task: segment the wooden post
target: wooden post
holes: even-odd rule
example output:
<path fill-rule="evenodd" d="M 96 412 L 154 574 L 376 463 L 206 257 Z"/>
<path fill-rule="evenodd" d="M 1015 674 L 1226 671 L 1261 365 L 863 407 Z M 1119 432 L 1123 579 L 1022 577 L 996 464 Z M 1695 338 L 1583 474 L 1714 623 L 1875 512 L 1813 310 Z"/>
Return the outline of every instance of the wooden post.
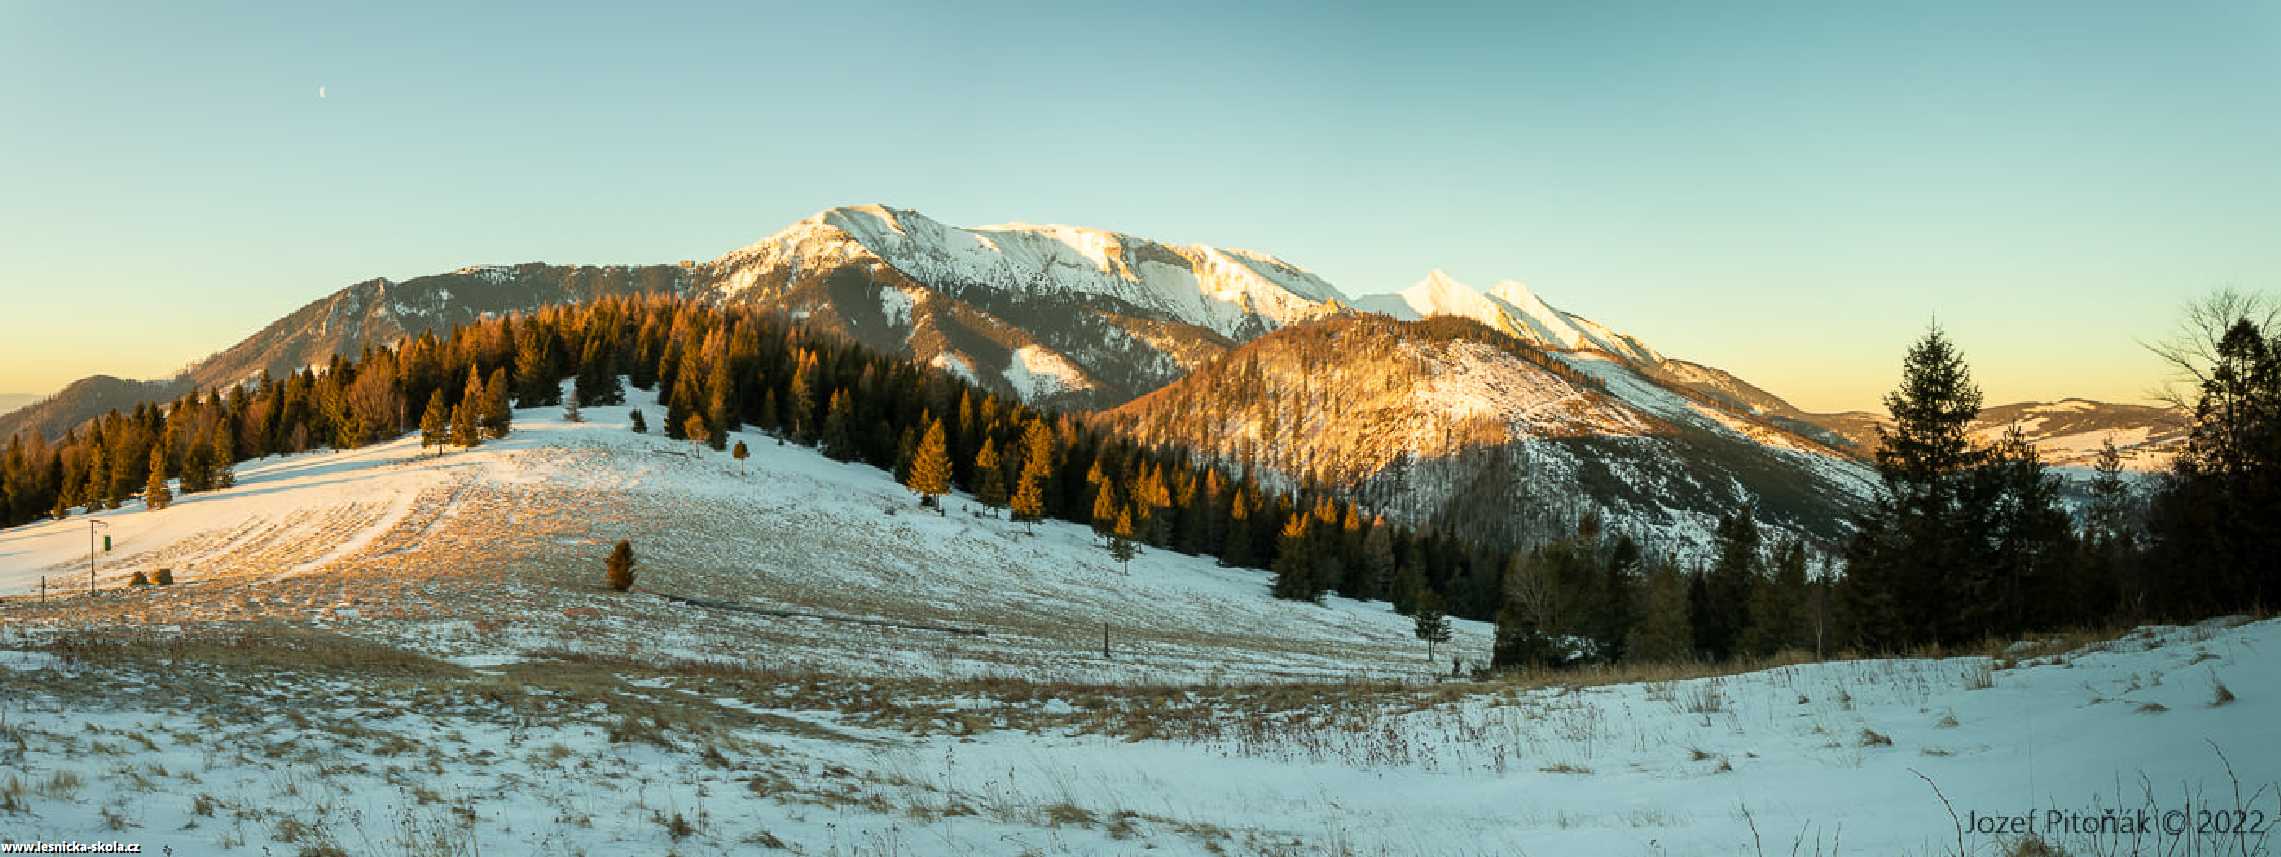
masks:
<path fill-rule="evenodd" d="M 1108 624 L 1104 621 L 1103 628 L 1103 654 L 1105 659 L 1111 659 L 1109 628 Z"/>

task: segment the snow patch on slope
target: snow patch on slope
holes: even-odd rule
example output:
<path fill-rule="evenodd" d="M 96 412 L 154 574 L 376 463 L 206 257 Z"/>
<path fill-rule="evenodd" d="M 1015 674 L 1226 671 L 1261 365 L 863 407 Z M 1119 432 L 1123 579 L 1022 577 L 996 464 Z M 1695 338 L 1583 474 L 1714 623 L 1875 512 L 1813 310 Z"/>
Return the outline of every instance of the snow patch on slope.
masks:
<path fill-rule="evenodd" d="M 1089 389 L 1092 385 L 1079 368 L 1057 353 L 1036 345 L 1027 345 L 1013 350 L 1009 364 L 1003 374 L 1004 378 L 1025 401 Z"/>

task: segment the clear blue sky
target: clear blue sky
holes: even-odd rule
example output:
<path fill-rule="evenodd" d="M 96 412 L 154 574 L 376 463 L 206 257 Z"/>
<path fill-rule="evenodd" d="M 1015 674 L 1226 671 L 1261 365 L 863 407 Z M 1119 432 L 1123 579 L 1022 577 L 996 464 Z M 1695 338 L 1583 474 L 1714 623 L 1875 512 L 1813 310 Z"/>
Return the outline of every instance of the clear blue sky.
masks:
<path fill-rule="evenodd" d="M 1964 346 L 1991 398 L 2138 397 L 2160 374 L 2132 341 L 2163 334 L 2182 300 L 2220 285 L 2272 289 L 2281 270 L 2281 3 L 1606 3 L 1224 9 L 1151 5 L 814 4 L 669 10 L 486 5 L 0 3 L 0 392 L 45 392 L 88 372 L 159 376 L 332 289 L 371 276 L 412 277 L 479 261 L 643 262 L 712 257 L 829 205 L 878 200 L 955 223 L 1069 222 L 1276 252 L 1356 294 L 1401 288 L 1438 266 L 1472 282 L 1521 277 L 1556 304 L 1636 332 L 1667 352 L 1723 366 L 1811 408 L 1869 407 L 1894 378 L 1901 348 L 1936 314 Z"/>

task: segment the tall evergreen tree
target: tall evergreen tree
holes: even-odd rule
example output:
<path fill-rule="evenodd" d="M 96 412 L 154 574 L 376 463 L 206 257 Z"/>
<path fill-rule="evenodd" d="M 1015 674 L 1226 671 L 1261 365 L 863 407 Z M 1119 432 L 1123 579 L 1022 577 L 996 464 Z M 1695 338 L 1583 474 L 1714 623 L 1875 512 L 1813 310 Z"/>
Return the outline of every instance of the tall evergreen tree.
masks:
<path fill-rule="evenodd" d="M 1739 653 L 1739 642 L 1748 619 L 1751 600 L 1763 574 L 1762 541 L 1752 508 L 1745 506 L 1735 512 L 1721 517 L 1716 530 L 1716 562 L 1704 577 L 1704 585 L 1693 621 L 1697 648 L 1713 660 L 1725 660 Z"/>
<path fill-rule="evenodd" d="M 479 400 L 464 399 L 453 408 L 451 419 L 451 436 L 453 444 L 464 448 L 473 448 L 481 443 L 481 436 L 476 417 L 476 413 L 479 407 Z"/>
<path fill-rule="evenodd" d="M 1013 516 L 1016 520 L 1033 521 L 1044 518 L 1048 513 L 1046 502 L 1049 481 L 1052 475 L 1055 450 L 1052 435 L 1040 419 L 1032 418 L 1024 429 L 1023 460 L 1014 495 L 1011 502 Z"/>
<path fill-rule="evenodd" d="M 212 488 L 223 489 L 234 487 L 235 475 L 232 465 L 236 459 L 234 435 L 225 419 L 219 419 L 212 425 L 204 442 L 208 448 L 207 458 L 213 464 L 209 482 Z"/>
<path fill-rule="evenodd" d="M 1743 655 L 1766 658 L 1787 649 L 1810 647 L 1811 640 L 1805 612 L 1808 595 L 1807 567 L 1808 561 L 1806 546 L 1796 539 L 1787 539 L 1774 550 L 1771 579 L 1761 581 L 1753 588 L 1748 605 L 1747 620 L 1737 645 Z"/>
<path fill-rule="evenodd" d="M 2164 569 L 2170 579 L 2153 590 L 2162 612 L 2182 618 L 2271 605 L 2281 594 L 2281 511 L 2281 341 L 2269 340 L 2260 324 L 2272 325 L 2275 313 L 2261 312 L 2257 300 L 2222 295 L 2194 312 L 2209 328 L 2206 341 L 2160 352 L 2195 382 L 2186 444 L 2173 461 L 2171 478 L 2153 496 L 2147 520 L 2151 552 L 2146 566 Z"/>
<path fill-rule="evenodd" d="M 906 484 L 909 489 L 922 496 L 922 506 L 939 507 L 938 497 L 950 492 L 951 469 L 944 428 L 940 420 L 930 420 L 917 448 Z"/>
<path fill-rule="evenodd" d="M 482 390 L 480 408 L 476 415 L 480 426 L 486 436 L 492 438 L 505 438 L 511 431 L 512 413 L 509 402 L 509 379 L 506 371 L 503 367 L 494 370 Z M 561 400 L 559 386 L 555 386 L 553 394 L 547 397 L 545 404 L 559 404 Z"/>
<path fill-rule="evenodd" d="M 1640 619 L 1629 631 L 1626 646 L 1627 659 L 1635 661 L 1670 663 L 1695 661 L 1694 636 L 1690 621 L 1689 588 L 1686 577 L 1675 567 L 1667 563 L 1659 563 L 1648 572 L 1643 583 Z"/>
<path fill-rule="evenodd" d="M 1096 535 L 1106 538 L 1113 528 L 1115 517 L 1120 508 L 1113 480 L 1104 477 L 1098 483 L 1094 502 L 1091 511 L 1091 523 Z"/>
<path fill-rule="evenodd" d="M 1947 609 L 1951 603 L 1989 598 L 1990 593 L 1977 590 L 1967 565 L 1970 535 L 1963 502 L 1966 483 L 1983 458 L 1968 434 L 1983 400 L 1960 353 L 1937 326 L 1910 348 L 1904 360 L 1902 385 L 1884 399 L 1894 425 L 1878 429 L 1880 447 L 1874 457 L 1884 490 L 1847 549 L 1847 605 L 1862 643 L 1874 648 L 1899 648 L 1923 641 L 1960 637 L 1961 622 Z"/>
<path fill-rule="evenodd" d="M 828 457 L 840 461 L 855 461 L 860 453 L 851 424 L 855 418 L 852 400 L 847 390 L 842 389 L 832 392 L 823 425 L 819 445 Z"/>
<path fill-rule="evenodd" d="M 1272 570 L 1275 576 L 1272 587 L 1273 596 L 1284 599 L 1313 602 L 1321 599 L 1325 587 L 1315 578 L 1316 563 L 1311 551 L 1308 515 L 1294 512 L 1287 520 L 1279 535 L 1277 551 Z"/>
<path fill-rule="evenodd" d="M 1358 564 L 1364 581 L 1362 597 L 1374 599 L 1386 598 L 1393 586 L 1397 569 L 1393 545 L 1392 527 L 1382 516 L 1373 522 L 1363 540 Z"/>
<path fill-rule="evenodd" d="M 167 462 L 164 447 L 155 445 L 151 451 L 148 472 L 148 479 L 144 489 L 144 497 L 147 509 L 158 510 L 166 508 L 172 501 L 172 495 L 168 487 Z"/>
<path fill-rule="evenodd" d="M 431 393 L 421 419 L 422 451 L 432 446 L 439 450 L 449 441 L 450 420 L 442 389 L 437 389 Z"/>
<path fill-rule="evenodd" d="M 977 499 L 994 510 L 1007 506 L 1008 498 L 1000 459 L 994 439 L 986 438 L 976 456 L 973 468 L 975 476 Z"/>
<path fill-rule="evenodd" d="M 1245 491 L 1239 487 L 1232 497 L 1227 522 L 1223 529 L 1223 545 L 1220 564 L 1227 567 L 1248 567 L 1256 565 L 1252 545 L 1250 501 Z"/>

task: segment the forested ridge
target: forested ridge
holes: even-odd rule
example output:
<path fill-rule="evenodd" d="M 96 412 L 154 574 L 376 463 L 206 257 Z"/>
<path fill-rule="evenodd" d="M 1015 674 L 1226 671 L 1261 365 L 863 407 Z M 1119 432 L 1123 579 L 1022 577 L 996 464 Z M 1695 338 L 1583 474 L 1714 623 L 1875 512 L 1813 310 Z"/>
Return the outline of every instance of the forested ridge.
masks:
<path fill-rule="evenodd" d="M 625 383 L 657 393 L 665 412 L 636 418 L 673 438 L 725 451 L 732 431 L 750 429 L 893 473 L 927 501 L 956 489 L 1016 519 L 1088 523 L 1119 560 L 1140 549 L 1177 551 L 1271 571 L 1275 597 L 1318 601 L 1328 593 L 1392 603 L 1431 641 L 1443 614 L 1498 622 L 1497 665 L 1749 658 L 1791 650 L 1890 650 L 2016 635 L 2039 629 L 2260 608 L 2276 593 L 2276 486 L 2281 486 L 2281 347 L 2246 312 L 2212 332 L 2196 378 L 2193 431 L 2173 470 L 2149 488 L 2134 487 L 2111 448 L 2080 517 L 2062 508 L 2054 476 L 2018 434 L 1992 445 L 1973 442 L 1967 428 L 1982 404 L 1959 349 L 1936 329 L 1909 351 L 1876 464 L 1886 490 L 1843 545 L 1764 537 L 1749 506 L 1733 509 L 1720 524 L 1713 558 L 1686 568 L 1587 513 L 1569 531 L 1528 545 L 1496 544 L 1389 520 L 1327 482 L 1267 483 L 1245 463 L 1223 463 L 1171 442 L 1141 442 L 1117 421 L 1029 406 L 941 371 L 764 310 L 657 296 L 617 296 L 461 324 L 289 374 L 189 393 L 168 404 L 112 412 L 50 444 L 32 433 L 10 439 L 0 459 L 0 522 L 8 526 L 141 500 L 160 509 L 175 495 L 229 487 L 234 464 L 263 456 L 365 446 L 418 431 L 429 446 L 468 447 L 511 434 L 514 408 L 623 403 Z M 1566 371 L 1561 378 L 1589 389 L 1591 379 Z"/>

